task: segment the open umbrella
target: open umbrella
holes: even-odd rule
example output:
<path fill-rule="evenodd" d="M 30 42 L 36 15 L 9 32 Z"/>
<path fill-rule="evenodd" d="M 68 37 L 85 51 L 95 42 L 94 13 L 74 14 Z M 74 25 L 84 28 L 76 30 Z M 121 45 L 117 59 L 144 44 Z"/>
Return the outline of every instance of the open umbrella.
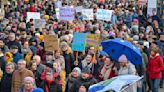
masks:
<path fill-rule="evenodd" d="M 114 60 L 118 61 L 119 57 L 123 54 L 125 54 L 129 61 L 136 65 L 138 64 L 142 64 L 142 57 L 139 49 L 135 47 L 132 43 L 127 41 L 120 38 L 117 38 L 113 39 L 104 41 L 101 43 L 104 51 L 110 55 L 108 56 L 111 56 Z"/>

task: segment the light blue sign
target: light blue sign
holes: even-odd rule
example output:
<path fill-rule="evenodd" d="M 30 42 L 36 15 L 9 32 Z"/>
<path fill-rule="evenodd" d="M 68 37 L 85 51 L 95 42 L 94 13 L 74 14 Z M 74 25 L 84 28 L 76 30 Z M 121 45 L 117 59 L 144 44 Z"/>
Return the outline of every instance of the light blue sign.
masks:
<path fill-rule="evenodd" d="M 88 36 L 84 33 L 74 33 L 74 37 L 72 45 L 72 50 L 75 51 L 84 52 L 85 51 L 86 43 L 86 36 Z"/>

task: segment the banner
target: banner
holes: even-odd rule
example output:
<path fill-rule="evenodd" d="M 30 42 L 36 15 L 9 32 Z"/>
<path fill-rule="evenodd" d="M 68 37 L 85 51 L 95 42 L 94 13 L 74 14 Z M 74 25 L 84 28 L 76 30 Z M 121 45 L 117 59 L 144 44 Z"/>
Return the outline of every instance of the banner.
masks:
<path fill-rule="evenodd" d="M 86 43 L 86 34 L 84 33 L 74 33 L 74 37 L 72 45 L 72 50 L 75 51 L 84 52 L 85 51 Z"/>
<path fill-rule="evenodd" d="M 114 92 L 124 92 L 124 91 L 121 90 L 124 87 L 128 85 L 131 85 L 137 82 L 137 81 L 140 81 L 143 78 L 135 75 L 120 75 L 121 76 L 114 77 L 108 80 L 100 82 L 97 84 L 92 85 L 89 87 L 89 91 L 88 92 L 107 92 L 108 91 L 110 92 L 110 90 L 113 90 L 112 92 L 114 91 Z M 128 91 L 128 92 L 135 92 L 135 91 L 133 91 L 133 89 L 131 91 Z M 137 87 L 135 89 L 137 90 Z M 125 92 L 127 92 L 126 90 Z"/>
<path fill-rule="evenodd" d="M 99 20 L 111 21 L 112 14 L 113 10 L 108 10 L 102 9 L 98 9 L 97 11 L 96 18 Z"/>
<path fill-rule="evenodd" d="M 60 13 L 59 19 L 61 20 L 65 20 L 69 21 L 70 20 L 74 20 L 75 18 L 75 9 L 70 7 L 62 7 L 61 9 L 60 7 L 59 15 Z"/>
<path fill-rule="evenodd" d="M 45 28 L 46 23 L 45 19 L 36 19 L 35 18 L 34 23 L 35 28 Z"/>
<path fill-rule="evenodd" d="M 40 13 L 38 12 L 27 12 L 27 17 L 26 22 L 29 22 L 31 18 L 32 19 L 40 19 Z"/>
<path fill-rule="evenodd" d="M 83 20 L 93 20 L 94 14 L 93 13 L 93 9 L 83 9 L 82 12 Z"/>
<path fill-rule="evenodd" d="M 59 43 L 58 36 L 56 35 L 44 35 L 44 40 L 45 50 L 48 51 L 52 50 L 52 51 L 60 49 L 59 48 Z"/>
<path fill-rule="evenodd" d="M 75 9 L 77 13 L 80 12 L 82 12 L 83 8 L 83 6 L 77 6 Z"/>
<path fill-rule="evenodd" d="M 101 39 L 100 35 L 94 34 L 87 34 L 87 38 L 86 43 L 87 41 L 87 46 L 93 46 L 97 48 L 99 45 L 101 41 Z"/>

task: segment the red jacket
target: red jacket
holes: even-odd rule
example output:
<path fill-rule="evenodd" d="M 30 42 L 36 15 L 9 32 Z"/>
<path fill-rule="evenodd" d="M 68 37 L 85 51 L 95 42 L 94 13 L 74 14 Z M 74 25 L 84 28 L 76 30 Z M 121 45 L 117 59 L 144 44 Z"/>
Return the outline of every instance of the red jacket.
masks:
<path fill-rule="evenodd" d="M 149 72 L 149 77 L 152 79 L 161 78 L 162 76 L 162 70 L 164 70 L 164 66 L 162 57 L 160 56 L 158 55 L 160 54 L 156 54 L 153 58 L 153 56 L 150 56 L 147 68 L 148 74 Z"/>
<path fill-rule="evenodd" d="M 37 9 L 34 7 L 30 7 L 29 10 L 31 12 L 37 12 Z"/>

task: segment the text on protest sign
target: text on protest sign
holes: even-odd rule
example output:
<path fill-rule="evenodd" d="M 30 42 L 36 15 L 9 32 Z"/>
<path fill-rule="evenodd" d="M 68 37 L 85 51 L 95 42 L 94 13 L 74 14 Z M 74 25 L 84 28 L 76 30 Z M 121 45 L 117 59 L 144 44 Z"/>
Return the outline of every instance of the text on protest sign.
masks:
<path fill-rule="evenodd" d="M 34 23 L 35 28 L 45 28 L 46 23 L 45 19 L 36 19 L 35 18 Z"/>
<path fill-rule="evenodd" d="M 75 9 L 70 7 L 64 7 L 60 8 L 59 15 L 60 13 L 60 20 L 65 20 L 69 21 L 70 20 L 74 20 L 75 18 Z"/>
<path fill-rule="evenodd" d="M 59 43 L 58 36 L 56 35 L 44 35 L 44 43 L 46 51 L 48 51 L 52 50 L 52 51 L 60 49 L 59 48 Z"/>
<path fill-rule="evenodd" d="M 74 33 L 74 37 L 72 45 L 72 50 L 75 51 L 84 52 L 85 51 L 86 43 L 86 34 L 84 33 Z"/>
<path fill-rule="evenodd" d="M 96 18 L 99 20 L 111 21 L 112 14 L 113 10 L 108 10 L 102 9 L 98 9 L 97 11 Z"/>
<path fill-rule="evenodd" d="M 83 20 L 93 20 L 94 14 L 93 13 L 93 9 L 84 9 L 82 10 Z"/>

